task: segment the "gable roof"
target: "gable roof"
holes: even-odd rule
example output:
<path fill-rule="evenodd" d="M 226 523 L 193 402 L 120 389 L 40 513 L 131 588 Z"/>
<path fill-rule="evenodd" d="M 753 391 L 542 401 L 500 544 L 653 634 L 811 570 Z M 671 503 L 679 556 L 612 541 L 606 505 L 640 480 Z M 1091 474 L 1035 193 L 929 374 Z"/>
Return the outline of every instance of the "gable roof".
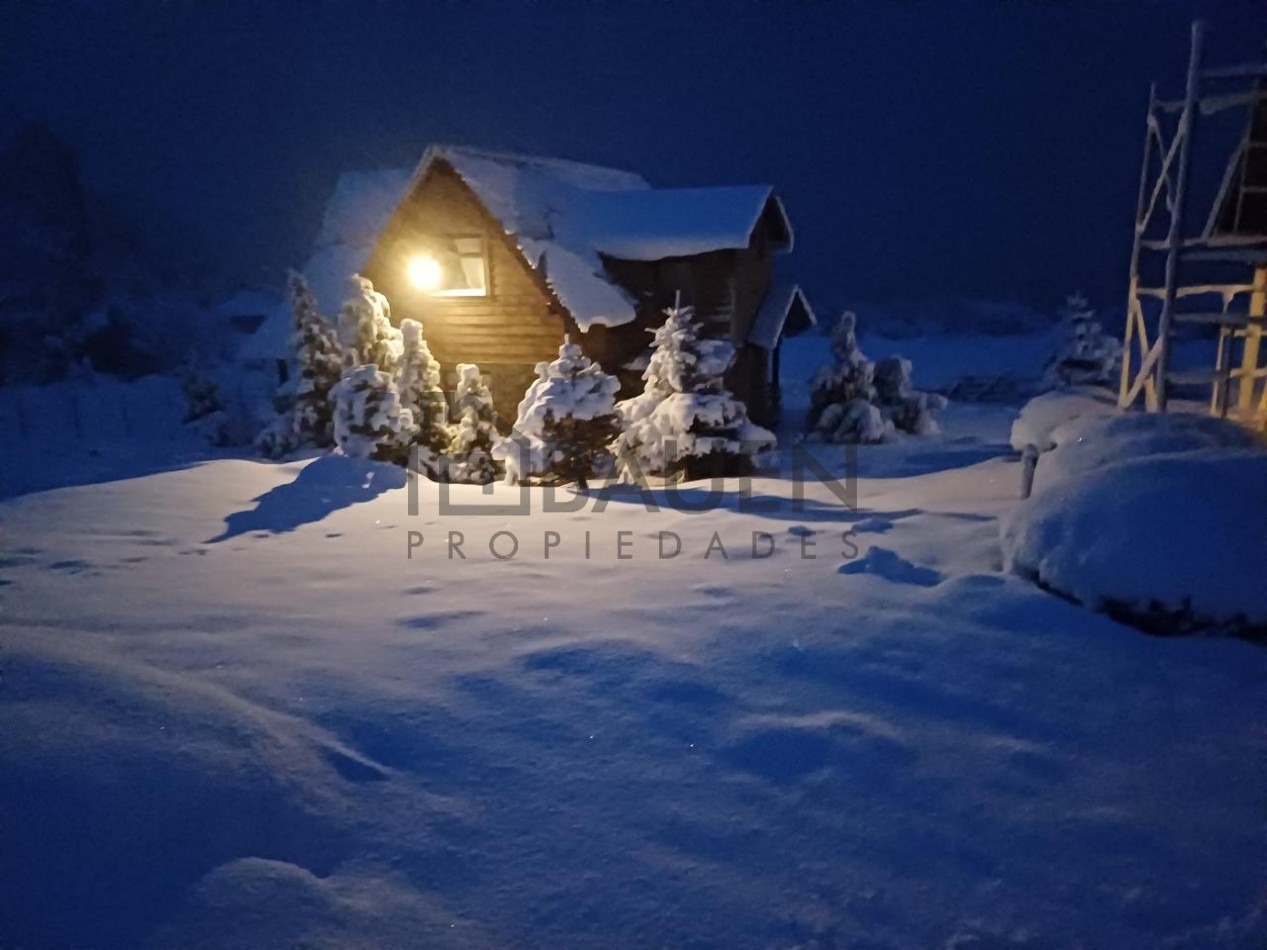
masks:
<path fill-rule="evenodd" d="M 528 264 L 536 269 L 582 330 L 596 325 L 617 326 L 635 320 L 635 300 L 607 276 L 602 257 L 649 261 L 747 246 L 758 223 L 767 215 L 774 224 L 778 250 L 791 250 L 791 229 L 782 206 L 770 186 L 675 189 L 653 189 L 645 179 L 632 172 L 564 160 L 438 144 L 428 149 L 414 176 L 411 192 L 440 161 L 452 168 L 516 244 Z"/>
<path fill-rule="evenodd" d="M 804 331 L 817 324 L 816 317 L 800 287 L 794 283 L 771 288 L 767 295 L 748 335 L 748 342 L 771 350 L 783 335 L 794 335 Z"/>

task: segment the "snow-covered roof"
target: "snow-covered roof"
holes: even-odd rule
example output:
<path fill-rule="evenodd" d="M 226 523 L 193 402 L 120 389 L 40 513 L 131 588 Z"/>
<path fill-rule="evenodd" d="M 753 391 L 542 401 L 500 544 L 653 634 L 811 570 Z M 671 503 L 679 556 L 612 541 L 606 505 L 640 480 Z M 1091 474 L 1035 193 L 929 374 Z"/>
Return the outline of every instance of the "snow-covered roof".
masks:
<path fill-rule="evenodd" d="M 607 277 L 601 255 L 632 260 L 652 260 L 748 246 L 754 228 L 768 209 L 777 216 L 787 238 L 779 249 L 791 249 L 791 230 L 781 205 L 770 186 L 675 189 L 653 189 L 643 177 L 631 172 L 563 160 L 444 145 L 430 147 L 413 179 L 419 183 L 438 160 L 447 161 L 517 244 L 531 266 L 535 266 L 583 331 L 594 325 L 616 326 L 635 320 L 635 300 Z"/>
<path fill-rule="evenodd" d="M 323 313 L 334 314 L 348 293 L 347 280 L 366 265 L 377 240 L 392 214 L 408 192 L 412 176 L 411 169 L 387 169 L 383 170 L 349 172 L 341 175 L 326 208 L 311 255 L 302 270 Z M 289 301 L 285 300 L 271 311 L 271 315 L 243 346 L 241 355 L 247 360 L 285 358 L 288 354 L 291 329 L 291 310 Z"/>
<path fill-rule="evenodd" d="M 327 206 L 313 252 L 303 270 L 323 312 L 334 313 L 347 293 L 346 279 L 363 268 L 395 209 L 440 159 L 452 167 L 521 250 L 529 265 L 537 269 L 582 330 L 598 325 L 617 326 L 635 320 L 635 299 L 607 276 L 602 256 L 632 260 L 656 260 L 748 246 L 754 228 L 765 214 L 771 214 L 786 237 L 775 249 L 791 249 L 791 229 L 779 200 L 769 185 L 656 190 L 637 173 L 571 161 L 447 145 L 430 146 L 417 169 L 350 172 L 341 176 Z M 284 302 L 242 348 L 247 359 L 268 359 L 286 356 L 291 325 L 289 303 Z"/>
<path fill-rule="evenodd" d="M 785 332 L 790 335 L 804 331 L 817 324 L 816 317 L 800 287 L 793 283 L 770 288 L 748 335 L 748 342 L 771 350 Z"/>
<path fill-rule="evenodd" d="M 690 256 L 716 250 L 747 248 L 757 223 L 769 209 L 787 236 L 778 249 L 791 250 L 791 229 L 781 203 L 769 185 L 677 189 L 655 189 L 594 195 L 584 209 L 584 231 L 598 251 L 611 257 L 629 260 L 653 261 L 671 257 Z"/>

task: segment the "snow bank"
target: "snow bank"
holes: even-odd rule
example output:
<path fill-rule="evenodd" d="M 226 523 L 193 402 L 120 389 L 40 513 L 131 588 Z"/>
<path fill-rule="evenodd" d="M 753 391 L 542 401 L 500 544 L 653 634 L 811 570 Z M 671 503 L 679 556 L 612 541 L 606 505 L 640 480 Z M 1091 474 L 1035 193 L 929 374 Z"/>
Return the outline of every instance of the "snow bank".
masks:
<path fill-rule="evenodd" d="M 1092 415 L 1081 416 L 1055 428 L 1051 435 L 1056 449 L 1042 454 L 1035 478 L 1035 491 L 1040 492 L 1063 481 L 1127 460 L 1221 449 L 1253 449 L 1258 443 L 1249 431 L 1214 417 L 1181 413 L 1160 415 L 1139 413 L 1120 413 L 1105 417 Z"/>
<path fill-rule="evenodd" d="M 1110 418 L 1076 420 L 1054 430 L 1055 448 L 1039 457 L 1034 494 L 1002 522 L 1002 546 L 1007 567 L 1083 604 L 1157 633 L 1229 633 L 1254 637 L 1267 637 L 1267 588 L 1250 575 L 1267 563 L 1267 453 L 1252 445 L 1250 435 L 1221 420 L 1180 415 L 1131 414 Z"/>
<path fill-rule="evenodd" d="M 1015 451 L 1023 451 L 1026 445 L 1032 444 L 1044 452 L 1056 447 L 1053 434 L 1057 428 L 1079 419 L 1099 419 L 1117 414 L 1116 401 L 1108 390 L 1096 387 L 1076 387 L 1070 389 L 1050 392 L 1029 400 L 1012 426 L 1010 441 Z"/>
<path fill-rule="evenodd" d="M 998 515 L 1014 507 L 1015 464 L 994 456 L 1010 422 L 998 407 L 951 407 L 944 440 L 922 443 L 920 474 L 859 480 L 860 512 L 846 510 L 828 484 L 809 478 L 801 506 L 787 477 L 751 479 L 757 511 L 741 507 L 745 483 L 729 480 L 716 510 L 674 510 L 664 488 L 649 512 L 631 491 L 542 509 L 547 492 L 531 490 L 531 512 L 514 514 L 521 491 L 505 485 L 445 487 L 482 514 L 442 513 L 439 487 L 392 467 L 337 457 L 281 464 L 226 459 L 145 478 L 46 492 L 0 503 L 5 538 L 0 619 L 0 945 L 80 948 L 657 947 L 1087 947 L 1146 950 L 1175 945 L 1261 946 L 1263 706 L 1267 651 L 1234 641 L 1146 639 L 994 569 Z M 859 574 L 838 574 L 852 528 L 858 554 L 881 542 Z M 863 471 L 916 446 L 860 449 Z M 518 555 L 501 561 L 490 544 L 504 530 L 519 536 Z M 943 575 L 940 584 L 911 583 L 902 559 Z M 682 555 L 661 560 L 660 531 L 681 536 Z M 753 531 L 775 536 L 773 554 L 753 557 Z M 450 554 L 450 530 L 465 533 L 464 554 Z M 965 462 L 968 436 L 990 455 Z"/>
<path fill-rule="evenodd" d="M 215 453 L 195 428 L 184 424 L 185 402 L 177 377 L 154 375 L 127 382 L 99 376 L 47 385 L 0 387 L 0 429 L 6 436 L 0 468 L 0 498 L 52 487 L 164 469 Z M 221 393 L 233 401 L 237 395 L 232 384 L 221 384 Z"/>

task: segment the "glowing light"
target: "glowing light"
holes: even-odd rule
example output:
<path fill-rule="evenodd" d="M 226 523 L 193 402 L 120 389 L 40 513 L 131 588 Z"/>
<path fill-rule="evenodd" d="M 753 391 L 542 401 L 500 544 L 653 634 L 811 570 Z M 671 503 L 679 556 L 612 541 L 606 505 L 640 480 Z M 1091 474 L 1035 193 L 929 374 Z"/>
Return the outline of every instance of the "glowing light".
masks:
<path fill-rule="evenodd" d="M 439 287 L 443 276 L 440 264 L 432 258 L 424 255 L 416 257 L 409 262 L 407 270 L 410 281 L 416 287 L 425 291 L 431 291 Z"/>

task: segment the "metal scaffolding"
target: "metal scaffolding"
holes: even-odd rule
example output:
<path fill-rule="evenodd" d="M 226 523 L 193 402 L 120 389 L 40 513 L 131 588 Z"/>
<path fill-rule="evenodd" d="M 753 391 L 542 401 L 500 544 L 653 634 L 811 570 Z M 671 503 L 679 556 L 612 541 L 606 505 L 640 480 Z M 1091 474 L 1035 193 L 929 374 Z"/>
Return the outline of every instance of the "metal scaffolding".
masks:
<path fill-rule="evenodd" d="M 1150 91 L 1131 258 L 1129 290 L 1119 402 L 1122 409 L 1142 404 L 1149 411 L 1166 412 L 1171 388 L 1183 384 L 1210 383 L 1210 412 L 1261 427 L 1267 416 L 1267 368 L 1259 364 L 1267 349 L 1259 345 L 1267 322 L 1267 230 L 1263 215 L 1267 200 L 1267 62 L 1220 69 L 1203 69 L 1203 23 L 1193 23 L 1185 95 L 1180 101 L 1159 99 L 1155 84 Z M 1245 131 L 1228 164 L 1215 204 L 1200 230 L 1192 226 L 1189 191 L 1194 136 L 1202 118 L 1231 109 L 1246 110 Z M 1180 373 L 1171 368 L 1170 350 L 1177 326 L 1202 323 L 1219 327 L 1218 354 L 1213 369 Z M 1140 272 L 1147 268 L 1155 275 L 1159 262 L 1162 268 L 1160 284 L 1144 285 Z"/>

